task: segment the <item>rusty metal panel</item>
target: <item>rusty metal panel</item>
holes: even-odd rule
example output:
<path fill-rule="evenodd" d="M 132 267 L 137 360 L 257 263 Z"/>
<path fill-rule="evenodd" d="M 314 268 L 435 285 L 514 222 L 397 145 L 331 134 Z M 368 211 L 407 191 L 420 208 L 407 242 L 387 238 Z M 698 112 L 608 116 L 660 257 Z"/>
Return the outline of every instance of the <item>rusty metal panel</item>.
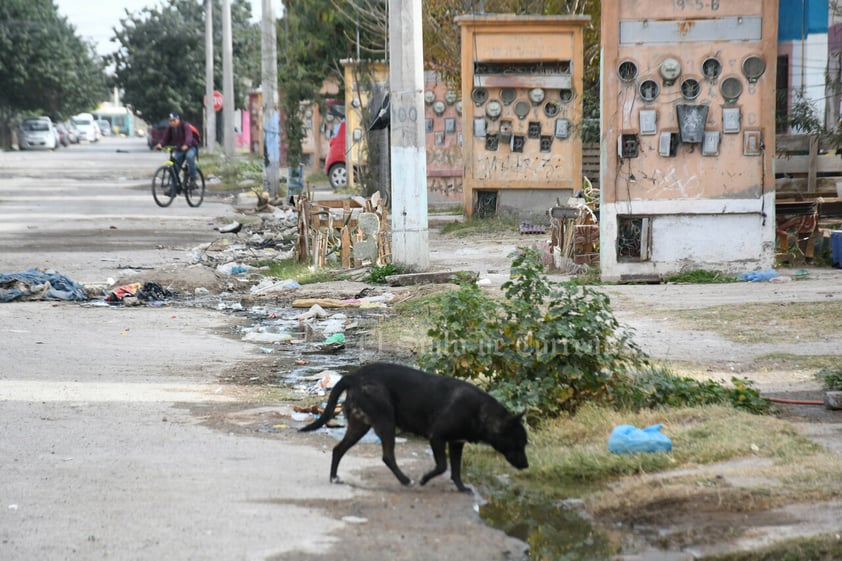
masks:
<path fill-rule="evenodd" d="M 626 20 L 620 21 L 620 29 L 619 40 L 620 45 L 693 42 L 722 41 L 758 41 L 762 39 L 762 17 L 756 16 L 739 16 L 714 19 L 702 19 L 665 21 L 643 20 Z"/>

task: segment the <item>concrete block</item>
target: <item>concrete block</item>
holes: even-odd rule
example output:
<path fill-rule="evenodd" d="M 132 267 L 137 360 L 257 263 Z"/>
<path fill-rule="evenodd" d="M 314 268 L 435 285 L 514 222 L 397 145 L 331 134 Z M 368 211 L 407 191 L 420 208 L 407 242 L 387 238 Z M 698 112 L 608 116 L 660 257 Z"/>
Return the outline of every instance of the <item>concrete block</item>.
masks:
<path fill-rule="evenodd" d="M 829 409 L 838 410 L 842 410 L 842 391 L 829 391 L 825 393 L 825 406 Z"/>

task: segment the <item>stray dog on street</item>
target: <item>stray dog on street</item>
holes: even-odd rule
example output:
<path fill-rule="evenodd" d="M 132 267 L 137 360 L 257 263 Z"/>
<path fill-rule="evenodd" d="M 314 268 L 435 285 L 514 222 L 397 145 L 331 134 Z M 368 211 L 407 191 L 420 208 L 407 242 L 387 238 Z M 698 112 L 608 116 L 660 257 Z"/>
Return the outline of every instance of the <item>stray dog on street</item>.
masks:
<path fill-rule="evenodd" d="M 529 467 L 526 455 L 527 434 L 521 423 L 522 414 L 513 416 L 493 397 L 468 382 L 449 377 L 430 374 L 407 366 L 385 363 L 371 363 L 342 378 L 332 390 L 321 417 L 299 430 L 305 432 L 323 427 L 332 418 L 340 395 L 347 392 L 343 410 L 347 421 L 346 436 L 333 448 L 330 475 L 331 482 L 340 482 L 337 474 L 338 466 L 344 454 L 366 434 L 371 426 L 382 442 L 382 460 L 404 486 L 413 483 L 399 468 L 395 459 L 395 438 L 397 429 L 428 438 L 435 458 L 435 468 L 422 476 L 421 486 L 447 470 L 446 443 L 449 451 L 451 478 L 459 491 L 468 492 L 461 479 L 461 459 L 465 442 L 485 442 L 502 454 L 511 465 L 521 470 Z"/>

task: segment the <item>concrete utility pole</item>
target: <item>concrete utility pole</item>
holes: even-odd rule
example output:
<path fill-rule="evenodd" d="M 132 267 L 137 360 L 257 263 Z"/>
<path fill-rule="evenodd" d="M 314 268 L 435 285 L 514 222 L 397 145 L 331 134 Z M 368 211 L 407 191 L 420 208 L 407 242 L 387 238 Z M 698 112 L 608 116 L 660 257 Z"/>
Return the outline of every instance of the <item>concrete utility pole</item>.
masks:
<path fill-rule="evenodd" d="M 390 97 L 392 214 L 392 253 L 394 262 L 410 266 L 417 270 L 426 270 L 429 266 L 427 198 L 423 84 L 422 0 L 389 0 Z"/>
<path fill-rule="evenodd" d="M 277 53 L 275 19 L 271 0 L 262 0 L 262 103 L 264 146 L 265 153 L 264 164 L 264 189 L 274 197 L 278 195 L 279 189 L 280 133 L 280 120 L 277 105 Z"/>
<path fill-rule="evenodd" d="M 227 158 L 233 157 L 234 153 L 234 103 L 233 70 L 232 57 L 233 59 L 231 8 L 230 0 L 223 0 L 222 7 L 222 24 L 223 74 L 223 99 L 224 153 Z"/>
<path fill-rule="evenodd" d="M 206 67 L 206 101 L 205 105 L 206 121 L 206 132 L 205 139 L 206 149 L 208 153 L 214 153 L 216 146 L 216 114 L 214 107 L 213 95 L 215 90 L 214 83 L 213 37 L 213 0 L 205 0 L 205 39 L 206 55 L 205 59 Z"/>

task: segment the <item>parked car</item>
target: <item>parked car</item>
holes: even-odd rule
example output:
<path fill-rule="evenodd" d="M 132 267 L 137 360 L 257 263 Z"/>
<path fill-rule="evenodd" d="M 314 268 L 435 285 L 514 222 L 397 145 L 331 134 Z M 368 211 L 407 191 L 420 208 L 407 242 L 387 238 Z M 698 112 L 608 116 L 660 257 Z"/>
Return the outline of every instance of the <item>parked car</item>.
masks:
<path fill-rule="evenodd" d="M 68 133 L 68 139 L 71 144 L 78 144 L 80 140 L 80 134 L 78 129 L 69 119 L 63 123 L 65 126 Z"/>
<path fill-rule="evenodd" d="M 329 143 L 329 148 L 325 163 L 325 172 L 328 177 L 331 187 L 335 190 L 347 187 L 348 183 L 348 176 L 346 164 L 346 123 L 344 119 L 337 128 Z"/>
<path fill-rule="evenodd" d="M 73 122 L 79 130 L 80 140 L 85 140 L 89 142 L 98 142 L 100 135 L 100 131 L 99 127 L 91 114 L 87 113 L 82 113 L 71 118 L 71 122 Z"/>
<path fill-rule="evenodd" d="M 149 126 L 147 133 L 147 143 L 150 150 L 159 142 L 163 135 L 169 124 L 167 119 L 163 119 L 155 124 Z"/>
<path fill-rule="evenodd" d="M 32 117 L 23 120 L 20 127 L 19 146 L 21 150 L 30 150 L 41 149 L 54 150 L 59 146 L 58 141 L 58 134 L 52 120 L 48 117 Z"/>
<path fill-rule="evenodd" d="M 55 127 L 58 133 L 59 141 L 61 145 L 66 147 L 71 144 L 70 139 L 70 134 L 65 124 L 63 123 L 56 123 Z"/>
<path fill-rule="evenodd" d="M 107 120 L 101 119 L 97 121 L 99 127 L 101 135 L 103 137 L 112 135 L 112 130 L 111 123 Z"/>

